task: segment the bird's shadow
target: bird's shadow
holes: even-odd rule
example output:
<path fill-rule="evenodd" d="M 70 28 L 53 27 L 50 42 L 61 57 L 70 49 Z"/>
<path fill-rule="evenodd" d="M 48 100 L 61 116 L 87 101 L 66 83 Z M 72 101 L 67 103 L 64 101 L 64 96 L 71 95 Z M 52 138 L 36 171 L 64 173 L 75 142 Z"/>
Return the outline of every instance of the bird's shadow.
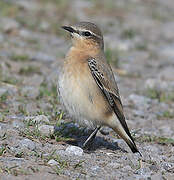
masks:
<path fill-rule="evenodd" d="M 89 136 L 84 136 L 80 138 L 76 137 L 78 138 L 74 141 L 69 141 L 66 143 L 72 145 L 77 146 L 83 148 L 86 153 L 90 153 L 94 152 L 99 149 L 108 149 L 113 151 L 117 151 L 118 150 L 123 152 L 127 152 L 127 151 L 118 146 L 118 143 L 114 143 L 110 142 L 103 137 L 97 136 L 95 137 L 94 141 L 91 145 L 84 148 L 83 147 L 83 144 L 88 137 Z"/>
<path fill-rule="evenodd" d="M 54 127 L 55 136 L 61 137 L 61 139 L 68 144 L 71 145 L 77 146 L 82 148 L 83 143 L 84 143 L 89 136 L 92 131 L 89 128 L 88 130 L 83 128 L 77 127 L 79 126 L 73 123 L 64 123 L 62 124 Z M 85 148 L 83 148 L 86 153 L 90 153 L 94 152 L 98 149 L 108 149 L 114 151 L 119 151 L 125 152 L 123 153 L 128 152 L 117 145 L 119 144 L 116 142 L 114 143 L 109 141 L 103 136 L 96 136 L 93 142 L 90 146 L 88 146 Z"/>

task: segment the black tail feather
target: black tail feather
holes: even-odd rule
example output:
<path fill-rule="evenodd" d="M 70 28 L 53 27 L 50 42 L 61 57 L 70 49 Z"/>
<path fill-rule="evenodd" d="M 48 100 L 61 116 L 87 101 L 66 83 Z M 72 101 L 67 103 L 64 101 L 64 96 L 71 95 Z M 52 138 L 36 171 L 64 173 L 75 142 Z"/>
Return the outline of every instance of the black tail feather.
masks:
<path fill-rule="evenodd" d="M 139 153 L 142 158 L 142 154 L 141 154 L 136 146 L 136 145 L 133 140 L 133 142 L 132 142 L 131 141 L 127 142 L 127 143 L 133 153 Z"/>

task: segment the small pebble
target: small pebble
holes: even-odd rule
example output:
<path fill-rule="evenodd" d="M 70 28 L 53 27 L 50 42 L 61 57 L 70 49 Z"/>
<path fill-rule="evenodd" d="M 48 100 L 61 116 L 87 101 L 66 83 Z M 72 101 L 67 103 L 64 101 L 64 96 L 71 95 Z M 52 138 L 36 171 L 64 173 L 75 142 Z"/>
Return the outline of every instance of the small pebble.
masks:
<path fill-rule="evenodd" d="M 15 128 L 20 129 L 18 128 L 23 128 L 24 127 L 24 123 L 23 122 L 18 120 L 14 120 L 12 123 L 12 126 Z"/>
<path fill-rule="evenodd" d="M 141 168 L 137 170 L 136 170 L 135 174 L 144 175 L 148 175 L 150 173 L 150 169 L 148 168 Z"/>
<path fill-rule="evenodd" d="M 54 126 L 48 125 L 40 125 L 38 128 L 38 129 L 40 132 L 42 134 L 46 136 L 50 136 L 49 135 L 54 133 Z"/>
<path fill-rule="evenodd" d="M 132 94 L 129 96 L 129 100 L 134 104 L 137 109 L 143 110 L 148 108 L 150 103 L 151 103 L 151 99 L 144 96 L 141 96 L 136 94 Z"/>
<path fill-rule="evenodd" d="M 65 151 L 65 152 L 69 154 L 78 156 L 82 156 L 83 152 L 83 149 L 79 147 L 75 146 L 68 146 Z"/>
<path fill-rule="evenodd" d="M 25 148 L 32 150 L 35 150 L 36 146 L 34 142 L 32 140 L 25 138 L 27 139 L 24 139 L 19 142 L 19 146 Z"/>
<path fill-rule="evenodd" d="M 25 121 L 32 121 L 33 123 L 40 124 L 49 123 L 50 122 L 48 118 L 46 117 L 48 116 L 43 115 L 39 115 L 37 116 L 30 116 L 25 118 Z"/>
<path fill-rule="evenodd" d="M 34 122 L 39 123 L 49 123 L 49 118 L 48 120 L 47 116 L 43 115 L 40 115 L 36 116 L 33 120 Z"/>
<path fill-rule="evenodd" d="M 53 159 L 52 159 L 48 161 L 48 164 L 52 166 L 58 165 L 59 163 Z"/>

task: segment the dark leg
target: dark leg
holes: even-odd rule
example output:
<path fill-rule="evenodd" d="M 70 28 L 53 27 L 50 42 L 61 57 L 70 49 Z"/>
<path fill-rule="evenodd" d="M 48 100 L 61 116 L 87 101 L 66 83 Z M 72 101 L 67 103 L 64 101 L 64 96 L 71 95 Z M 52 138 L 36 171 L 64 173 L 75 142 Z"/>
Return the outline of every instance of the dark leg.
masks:
<path fill-rule="evenodd" d="M 83 144 L 82 146 L 83 148 L 88 147 L 90 147 L 92 144 L 95 138 L 97 133 L 101 127 L 100 125 L 99 127 L 95 128 L 95 129 L 87 139 Z"/>

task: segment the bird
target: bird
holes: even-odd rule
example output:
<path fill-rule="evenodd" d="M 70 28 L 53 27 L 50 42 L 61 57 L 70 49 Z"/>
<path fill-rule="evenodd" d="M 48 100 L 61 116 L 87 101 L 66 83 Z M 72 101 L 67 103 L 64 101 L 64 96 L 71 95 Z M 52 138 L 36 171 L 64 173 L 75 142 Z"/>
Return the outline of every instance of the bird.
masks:
<path fill-rule="evenodd" d="M 97 133 L 102 126 L 107 126 L 113 129 L 127 144 L 133 153 L 137 153 L 141 154 L 138 149 L 132 136 L 131 135 L 127 125 L 123 110 L 123 107 L 119 93 L 119 90 L 112 70 L 110 65 L 107 61 L 104 52 L 104 42 L 102 33 L 98 26 L 94 23 L 90 22 L 80 22 L 74 25 L 70 25 L 62 26 L 64 30 L 70 33 L 72 44 L 67 54 L 66 54 L 62 69 L 58 79 L 58 91 L 61 103 L 66 110 L 69 114 L 71 118 L 81 125 L 93 129 L 93 131 L 84 143 L 82 147 L 87 147 L 92 145 Z"/>

